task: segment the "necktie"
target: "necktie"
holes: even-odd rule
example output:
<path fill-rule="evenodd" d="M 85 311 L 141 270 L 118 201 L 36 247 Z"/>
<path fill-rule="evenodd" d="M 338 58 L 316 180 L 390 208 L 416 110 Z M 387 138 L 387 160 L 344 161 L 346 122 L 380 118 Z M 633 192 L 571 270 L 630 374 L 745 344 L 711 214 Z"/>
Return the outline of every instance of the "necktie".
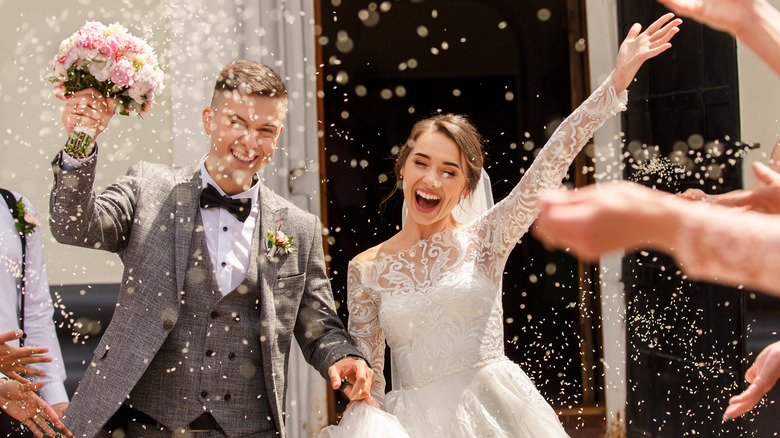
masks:
<path fill-rule="evenodd" d="M 249 215 L 251 208 L 250 202 L 251 198 L 244 198 L 234 199 L 226 196 L 222 196 L 216 188 L 209 184 L 201 191 L 200 200 L 200 208 L 224 208 L 239 221 L 244 222 Z"/>

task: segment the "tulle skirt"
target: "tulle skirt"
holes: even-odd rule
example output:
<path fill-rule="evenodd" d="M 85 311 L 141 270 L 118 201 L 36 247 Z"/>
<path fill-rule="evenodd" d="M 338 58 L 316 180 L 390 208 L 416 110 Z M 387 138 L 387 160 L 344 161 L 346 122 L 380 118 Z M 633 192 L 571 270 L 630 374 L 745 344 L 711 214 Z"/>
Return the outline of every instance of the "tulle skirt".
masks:
<path fill-rule="evenodd" d="M 409 436 L 394 416 L 380 409 L 361 401 L 357 401 L 350 404 L 344 413 L 340 422 L 337 426 L 329 426 L 323 429 L 319 435 L 319 438 L 356 438 L 360 437 L 383 438 L 409 438 Z"/>
<path fill-rule="evenodd" d="M 404 389 L 388 393 L 386 399 L 386 410 L 395 415 L 412 438 L 435 437 L 481 438 L 486 437 L 529 438 L 568 437 L 556 414 L 518 365 L 505 358 L 496 362 L 456 374 L 416 389 Z"/>
<path fill-rule="evenodd" d="M 561 438 L 568 437 L 555 413 L 519 366 L 506 358 L 485 366 L 468 370 L 415 389 L 394 390 L 386 395 L 386 411 L 393 415 L 389 418 L 378 415 L 384 412 L 363 403 L 353 403 L 351 416 L 346 413 L 339 426 L 326 428 L 320 438 L 374 437 L 391 438 L 406 438 L 405 432 L 412 438 L 444 437 L 453 438 L 474 438 L 495 437 L 518 438 Z"/>

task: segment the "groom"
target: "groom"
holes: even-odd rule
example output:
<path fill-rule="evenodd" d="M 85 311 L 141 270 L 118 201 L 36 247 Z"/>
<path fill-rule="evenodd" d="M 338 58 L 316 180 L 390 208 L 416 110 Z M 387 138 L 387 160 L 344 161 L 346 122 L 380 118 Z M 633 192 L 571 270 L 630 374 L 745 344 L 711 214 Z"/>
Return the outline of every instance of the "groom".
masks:
<path fill-rule="evenodd" d="M 287 106 L 287 89 L 275 72 L 263 64 L 243 60 L 226 65 L 218 77 L 210 107 L 203 110 L 202 123 L 211 143 L 208 156 L 188 169 L 140 162 L 98 196 L 94 192 L 97 146 L 84 158 L 73 158 L 66 147 L 53 161 L 55 181 L 50 200 L 51 230 L 58 242 L 119 253 L 125 268 L 114 315 L 65 414 L 64 422 L 77 437 L 108 436 L 121 429 L 129 437 L 182 436 L 180 432 L 211 437 L 284 437 L 284 413 L 288 357 L 293 334 L 307 360 L 337 389 L 345 378 L 344 392 L 352 399 L 368 398 L 374 377 L 337 317 L 324 263 L 320 220 L 299 209 L 260 183 L 257 174 L 270 161 L 284 127 L 283 121 Z M 69 132 L 76 126 L 95 127 L 98 136 L 114 115 L 114 101 L 90 89 L 77 93 L 66 102 L 62 120 Z M 291 241 L 266 239 L 268 230 L 283 232 Z"/>

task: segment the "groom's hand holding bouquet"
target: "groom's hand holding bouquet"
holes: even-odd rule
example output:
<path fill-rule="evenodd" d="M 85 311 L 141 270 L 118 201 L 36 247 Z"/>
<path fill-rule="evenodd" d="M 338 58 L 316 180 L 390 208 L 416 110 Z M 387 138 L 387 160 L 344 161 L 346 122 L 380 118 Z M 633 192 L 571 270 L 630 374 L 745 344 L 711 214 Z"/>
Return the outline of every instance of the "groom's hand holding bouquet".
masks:
<path fill-rule="evenodd" d="M 131 111 L 142 115 L 150 109 L 154 98 L 163 89 L 163 75 L 153 50 L 146 42 L 128 33 L 126 29 L 117 23 L 106 26 L 98 22 L 87 22 L 82 28 L 61 43 L 60 48 L 53 61 L 55 74 L 47 79 L 55 84 L 55 95 L 67 102 L 61 119 L 70 133 L 64 150 L 75 158 L 85 158 L 92 153 L 95 137 L 104 130 L 115 112 L 128 116 Z"/>

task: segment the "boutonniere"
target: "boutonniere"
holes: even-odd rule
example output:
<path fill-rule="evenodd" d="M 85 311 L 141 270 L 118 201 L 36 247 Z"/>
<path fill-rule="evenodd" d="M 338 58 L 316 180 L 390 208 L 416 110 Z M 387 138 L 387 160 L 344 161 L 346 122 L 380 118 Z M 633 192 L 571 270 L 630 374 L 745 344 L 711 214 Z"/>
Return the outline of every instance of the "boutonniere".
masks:
<path fill-rule="evenodd" d="M 293 237 L 288 237 L 285 233 L 281 231 L 281 225 L 279 225 L 275 231 L 267 230 L 268 245 L 267 256 L 269 261 L 278 256 L 284 255 L 295 251 L 295 247 L 298 243 L 293 243 Z"/>
<path fill-rule="evenodd" d="M 33 232 L 37 226 L 40 226 L 41 224 L 37 217 L 32 213 L 26 211 L 26 207 L 22 200 L 21 196 L 16 203 L 18 214 L 15 221 L 16 230 L 21 234 L 29 234 Z"/>

